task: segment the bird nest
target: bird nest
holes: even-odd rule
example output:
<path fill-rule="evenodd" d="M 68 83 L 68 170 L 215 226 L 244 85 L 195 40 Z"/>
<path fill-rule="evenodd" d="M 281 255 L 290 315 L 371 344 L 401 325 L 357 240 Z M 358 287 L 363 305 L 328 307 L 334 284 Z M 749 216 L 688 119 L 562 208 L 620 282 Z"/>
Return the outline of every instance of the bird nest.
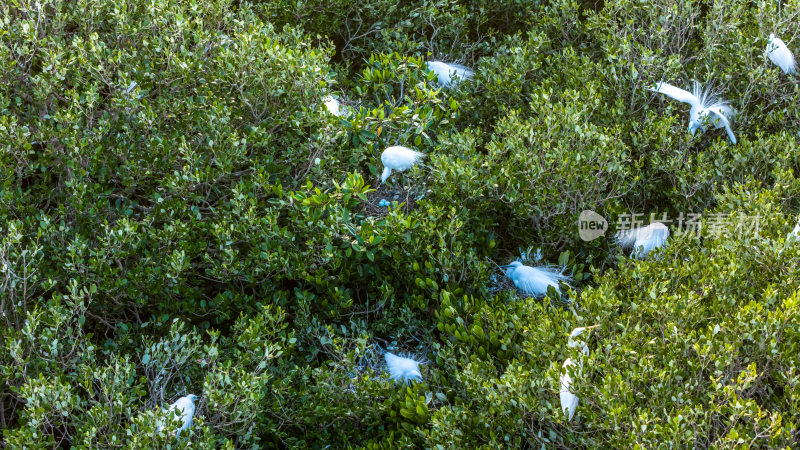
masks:
<path fill-rule="evenodd" d="M 417 208 L 417 200 L 422 198 L 420 195 L 412 190 L 405 190 L 401 187 L 392 187 L 384 185 L 367 195 L 367 202 L 365 206 L 365 211 L 368 216 L 380 218 L 386 217 L 391 209 L 399 207 L 403 213 L 407 214 Z"/>
<path fill-rule="evenodd" d="M 502 273 L 502 272 L 498 271 L 491 274 L 490 279 L 488 285 L 488 289 L 489 293 L 493 296 L 505 291 L 511 291 L 516 292 L 520 296 L 524 296 L 518 290 L 511 280 Z"/>

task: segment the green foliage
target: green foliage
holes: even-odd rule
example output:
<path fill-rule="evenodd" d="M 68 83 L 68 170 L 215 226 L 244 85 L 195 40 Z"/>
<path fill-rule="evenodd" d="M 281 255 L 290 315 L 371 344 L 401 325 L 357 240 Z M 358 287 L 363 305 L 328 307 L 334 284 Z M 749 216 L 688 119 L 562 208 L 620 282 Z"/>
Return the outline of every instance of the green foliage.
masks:
<path fill-rule="evenodd" d="M 0 446 L 10 448 L 247 448 L 790 447 L 800 436 L 798 242 L 787 239 L 800 207 L 800 85 L 764 57 L 767 36 L 774 31 L 797 52 L 799 2 L 672 0 L 345 1 L 121 0 L 18 0 L 0 3 Z M 627 259 L 606 237 L 585 243 L 577 232 L 578 215 L 588 208 L 613 221 L 624 213 L 702 213 L 702 236 L 673 234 L 666 248 L 640 262 Z M 688 106 L 646 90 L 660 80 L 687 88 L 693 79 L 712 83 L 737 111 L 734 146 L 721 130 L 687 134 Z M 524 298 L 495 266 L 517 258 L 528 260 L 540 250 L 543 264 L 562 265 L 574 281 L 562 297 Z M 381 151 L 389 145 L 404 145 L 427 154 L 423 163 L 380 184 Z M 423 382 L 401 385 L 386 379 L 382 353 L 387 350 L 422 359 Z M 188 393 L 199 395 L 193 427 L 177 440 L 163 407 Z M 582 358 L 583 369 L 571 373 L 580 404 L 571 422 L 561 410 L 558 393 L 565 358 Z M 474 79 L 443 89 L 424 63 L 434 59 L 463 63 L 476 70 Z M 722 236 L 712 232 L 714 220 L 758 217 L 758 230 L 737 230 L 730 221 Z M 565 345 L 572 328 L 599 324 L 585 336 L 589 357 Z M 327 94 L 340 98 L 347 115 L 335 117 L 322 105 Z"/>

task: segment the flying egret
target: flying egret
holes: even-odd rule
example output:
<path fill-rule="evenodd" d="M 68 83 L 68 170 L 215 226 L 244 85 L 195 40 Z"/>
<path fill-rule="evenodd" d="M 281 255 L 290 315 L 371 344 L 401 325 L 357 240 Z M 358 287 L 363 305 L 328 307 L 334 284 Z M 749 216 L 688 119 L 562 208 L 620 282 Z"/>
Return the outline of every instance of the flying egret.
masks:
<path fill-rule="evenodd" d="M 541 267 L 533 267 L 524 265 L 518 261 L 515 261 L 507 265 L 499 267 L 505 269 L 506 276 L 511 279 L 516 287 L 529 295 L 536 297 L 545 295 L 550 285 L 560 294 L 560 290 L 559 281 L 569 282 L 570 277 L 561 273 L 561 271 L 555 268 Z"/>
<path fill-rule="evenodd" d="M 180 420 L 182 424 L 173 434 L 177 437 L 179 437 L 181 432 L 191 427 L 196 407 L 194 403 L 198 398 L 195 394 L 191 394 L 180 398 L 169 406 L 167 413 L 168 417 L 173 417 L 176 410 L 180 415 Z M 166 421 L 162 420 L 156 431 L 159 432 L 163 429 Z"/>
<path fill-rule="evenodd" d="M 335 98 L 331 96 L 324 97 L 324 103 L 330 114 L 337 116 L 341 116 L 340 106 L 340 102 Z"/>
<path fill-rule="evenodd" d="M 384 167 L 381 177 L 381 183 L 385 182 L 391 174 L 392 170 L 402 172 L 412 167 L 424 158 L 425 154 L 410 149 L 402 146 L 390 146 L 384 150 L 380 157 Z"/>
<path fill-rule="evenodd" d="M 775 34 L 770 34 L 766 52 L 770 60 L 787 74 L 791 75 L 796 73 L 796 64 L 793 55 L 786 45 L 783 40 L 775 36 Z"/>
<path fill-rule="evenodd" d="M 661 93 L 671 98 L 690 105 L 690 118 L 688 130 L 693 136 L 698 129 L 704 133 L 707 125 L 712 125 L 716 128 L 725 128 L 731 143 L 736 144 L 737 140 L 731 128 L 730 122 L 735 114 L 734 110 L 730 107 L 727 101 L 719 100 L 716 94 L 709 88 L 703 89 L 699 82 L 694 81 L 692 93 L 663 82 L 658 83 L 655 88 L 647 88 L 652 91 Z"/>
<path fill-rule="evenodd" d="M 571 421 L 576 411 L 580 398 L 571 392 L 572 379 L 569 373 L 569 367 L 575 367 L 578 369 L 573 369 L 573 373 L 579 374 L 582 372 L 583 362 L 579 359 L 577 363 L 570 357 L 564 362 L 563 367 L 564 372 L 560 378 L 561 387 L 559 392 L 562 410 L 567 410 L 569 421 Z M 599 325 L 588 327 L 583 327 L 575 328 L 570 334 L 567 345 L 571 348 L 577 348 L 585 356 L 589 356 L 589 350 L 588 346 L 585 342 L 577 340 L 577 337 L 584 332 L 595 328 Z"/>
<path fill-rule="evenodd" d="M 451 63 L 447 63 L 440 61 L 430 61 L 426 63 L 428 69 L 437 74 L 438 83 L 443 86 L 448 87 L 462 80 L 471 79 L 474 75 L 474 71 L 462 65 Z"/>
<path fill-rule="evenodd" d="M 669 228 L 661 222 L 656 222 L 647 226 L 628 230 L 620 231 L 615 234 L 615 242 L 623 248 L 632 250 L 631 257 L 643 258 L 656 249 L 664 246 L 670 234 Z"/>
<path fill-rule="evenodd" d="M 383 354 L 389 370 L 390 378 L 396 381 L 403 381 L 409 384 L 412 380 L 421 381 L 422 377 L 419 366 L 419 362 L 413 359 L 403 357 L 387 352 Z"/>

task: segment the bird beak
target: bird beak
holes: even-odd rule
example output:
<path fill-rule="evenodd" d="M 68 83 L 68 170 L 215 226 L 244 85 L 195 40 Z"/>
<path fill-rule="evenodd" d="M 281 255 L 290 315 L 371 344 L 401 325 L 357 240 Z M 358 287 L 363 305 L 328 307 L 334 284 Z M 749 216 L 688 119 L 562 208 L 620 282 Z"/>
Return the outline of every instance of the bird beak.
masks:
<path fill-rule="evenodd" d="M 511 265 L 503 265 L 498 267 L 505 269 L 511 267 Z"/>
<path fill-rule="evenodd" d="M 586 327 L 584 328 L 587 330 L 592 330 L 592 329 L 600 327 L 600 324 L 595 325 Z"/>

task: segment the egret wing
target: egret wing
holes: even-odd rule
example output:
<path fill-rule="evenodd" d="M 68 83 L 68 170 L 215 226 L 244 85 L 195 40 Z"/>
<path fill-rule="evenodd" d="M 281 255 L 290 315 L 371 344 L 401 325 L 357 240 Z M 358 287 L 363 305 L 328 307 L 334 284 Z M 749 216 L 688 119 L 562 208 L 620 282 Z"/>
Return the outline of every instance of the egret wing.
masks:
<path fill-rule="evenodd" d="M 729 121 L 724 112 L 723 107 L 715 107 L 709 109 L 709 114 L 717 118 L 722 124 L 725 128 L 729 138 L 732 144 L 736 144 L 737 142 L 736 138 L 733 132 Z"/>
<path fill-rule="evenodd" d="M 448 63 L 452 71 L 453 71 L 460 77 L 466 79 L 471 79 L 474 75 L 474 71 L 467 67 L 459 64 L 453 63 Z"/>
<path fill-rule="evenodd" d="M 693 94 L 687 91 L 664 82 L 659 82 L 655 88 L 649 88 L 650 91 L 658 92 L 681 102 L 686 103 L 694 107 L 701 107 L 701 103 L 699 98 Z"/>

